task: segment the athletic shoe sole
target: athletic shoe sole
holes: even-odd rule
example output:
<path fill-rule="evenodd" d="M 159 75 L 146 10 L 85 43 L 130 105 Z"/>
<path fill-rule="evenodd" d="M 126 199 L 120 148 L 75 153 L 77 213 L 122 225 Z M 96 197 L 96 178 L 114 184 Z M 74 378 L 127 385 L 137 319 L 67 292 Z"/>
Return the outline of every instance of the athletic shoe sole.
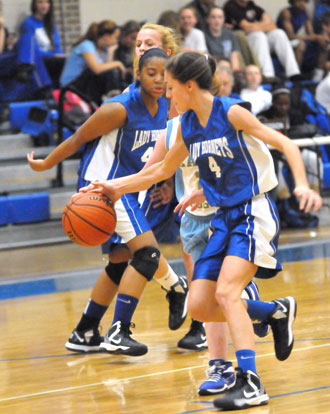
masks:
<path fill-rule="evenodd" d="M 78 352 L 93 353 L 98 352 L 102 352 L 103 350 L 99 347 L 101 346 L 89 346 L 79 345 L 73 344 L 69 342 L 66 342 L 65 346 L 69 351 Z"/>
<path fill-rule="evenodd" d="M 131 348 L 123 346 L 123 347 L 112 345 L 106 342 L 103 342 L 100 344 L 100 348 L 105 351 L 112 354 L 119 354 L 131 356 L 141 356 L 147 353 L 148 352 L 148 348 L 136 349 Z"/>

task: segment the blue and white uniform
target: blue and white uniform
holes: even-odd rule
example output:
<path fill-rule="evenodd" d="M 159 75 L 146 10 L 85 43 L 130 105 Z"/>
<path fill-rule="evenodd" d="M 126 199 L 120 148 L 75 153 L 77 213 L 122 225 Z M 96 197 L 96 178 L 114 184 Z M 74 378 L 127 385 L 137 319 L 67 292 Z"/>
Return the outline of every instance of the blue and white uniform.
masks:
<path fill-rule="evenodd" d="M 194 211 L 191 211 L 190 205 L 186 210 L 181 220 L 180 235 L 184 251 L 192 256 L 194 263 L 199 258 L 207 243 L 209 236 L 209 225 L 212 218 L 218 208 L 212 206 L 206 201 Z M 177 199 L 180 201 L 188 195 L 200 188 L 199 183 L 199 171 L 197 166 L 189 156 L 184 161 L 180 167 L 176 172 L 175 177 L 175 187 Z M 166 133 L 166 149 L 169 150 L 175 141 L 181 117 L 177 117 L 168 121 Z"/>
<path fill-rule="evenodd" d="M 63 52 L 60 45 L 60 38 L 58 29 L 55 25 L 53 36 L 53 45 L 47 34 L 44 26 L 44 22 L 31 15 L 32 16 L 27 17 L 22 24 L 21 29 L 20 36 L 16 46 L 17 54 L 17 63 L 20 64 L 24 63 L 33 65 L 34 69 L 32 73 L 32 78 L 33 80 L 39 88 L 46 86 L 51 85 L 51 80 L 43 61 L 44 57 L 52 57 L 56 54 L 64 53 Z"/>
<path fill-rule="evenodd" d="M 127 112 L 127 121 L 124 127 L 113 130 L 87 145 L 78 171 L 79 176 L 78 189 L 93 180 L 106 180 L 126 176 L 140 171 L 153 152 L 154 146 L 160 134 L 166 128 L 167 110 L 166 99 L 162 97 L 158 99 L 158 113 L 153 117 L 144 104 L 139 89 L 136 88 L 106 101 L 107 102 L 119 102 L 124 106 Z M 116 234 L 120 237 L 113 238 L 113 242 L 126 243 L 138 235 L 151 229 L 140 206 L 138 199 L 138 193 L 123 195 L 121 199 L 116 202 L 115 207 L 117 218 Z"/>
<path fill-rule="evenodd" d="M 215 97 L 211 114 L 206 127 L 201 126 L 195 113 L 191 109 L 183 115 L 181 122 L 182 137 L 189 151 L 190 157 L 199 167 L 200 175 L 200 182 L 209 205 L 220 207 L 212 220 L 211 225 L 213 233 L 205 249 L 196 264 L 193 279 L 202 278 L 216 281 L 218 277 L 223 260 L 228 254 L 244 258 L 258 265 L 257 277 L 272 277 L 282 268 L 274 256 L 277 246 L 279 227 L 279 221 L 275 205 L 268 195 L 269 191 L 278 185 L 271 154 L 266 144 L 260 140 L 241 131 L 237 131 L 229 121 L 227 115 L 229 108 L 240 101 L 225 97 L 219 98 Z"/>

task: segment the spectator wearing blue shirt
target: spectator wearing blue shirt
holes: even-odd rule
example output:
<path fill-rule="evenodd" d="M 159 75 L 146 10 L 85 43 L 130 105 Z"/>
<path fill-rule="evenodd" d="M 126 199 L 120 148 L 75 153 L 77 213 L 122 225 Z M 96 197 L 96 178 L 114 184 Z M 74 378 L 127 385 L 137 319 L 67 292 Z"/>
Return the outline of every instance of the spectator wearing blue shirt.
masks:
<path fill-rule="evenodd" d="M 18 80 L 25 82 L 34 82 L 36 88 L 49 88 L 53 85 L 45 64 L 45 59 L 63 56 L 58 29 L 55 24 L 53 13 L 53 0 L 32 0 L 31 5 L 32 14 L 23 21 L 20 32 L 20 36 L 17 45 Z"/>
<path fill-rule="evenodd" d="M 123 81 L 127 70 L 121 61 L 109 58 L 109 50 L 117 46 L 120 33 L 120 29 L 112 20 L 105 20 L 98 23 L 92 23 L 85 34 L 75 43 L 74 47 L 66 61 L 60 79 L 60 83 L 62 87 L 71 84 L 88 95 L 91 100 L 97 104 L 102 103 L 102 96 L 107 94 L 110 91 L 119 90 L 119 94 L 124 89 L 125 85 Z"/>

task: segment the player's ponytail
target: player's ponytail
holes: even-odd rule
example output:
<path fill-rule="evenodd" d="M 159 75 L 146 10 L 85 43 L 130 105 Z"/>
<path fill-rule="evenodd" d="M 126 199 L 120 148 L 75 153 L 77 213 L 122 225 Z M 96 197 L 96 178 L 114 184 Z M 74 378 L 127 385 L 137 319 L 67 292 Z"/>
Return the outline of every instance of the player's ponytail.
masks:
<path fill-rule="evenodd" d="M 178 80 L 182 83 L 185 83 L 190 80 L 194 80 L 201 89 L 207 89 L 209 90 L 212 84 L 212 80 L 216 69 L 216 63 L 213 57 L 209 55 L 196 52 L 184 52 L 170 59 L 166 66 L 166 70 L 170 71 L 174 78 Z"/>
<path fill-rule="evenodd" d="M 111 20 L 104 20 L 98 23 L 96 22 L 91 23 L 88 28 L 85 34 L 76 41 L 73 46 L 77 45 L 85 40 L 89 40 L 93 42 L 96 42 L 99 37 L 101 37 L 106 34 L 113 34 L 115 30 L 119 29 L 119 28 L 116 24 L 116 23 Z"/>

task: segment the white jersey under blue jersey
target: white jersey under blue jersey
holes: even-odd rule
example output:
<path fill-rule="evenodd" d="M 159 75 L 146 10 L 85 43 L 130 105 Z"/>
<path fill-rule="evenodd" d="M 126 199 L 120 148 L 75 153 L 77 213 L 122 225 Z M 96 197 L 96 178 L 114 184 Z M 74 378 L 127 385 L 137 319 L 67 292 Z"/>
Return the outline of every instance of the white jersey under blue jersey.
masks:
<path fill-rule="evenodd" d="M 180 201 L 184 198 L 200 188 L 199 185 L 199 170 L 196 164 L 192 160 L 189 155 L 183 162 L 176 172 L 175 177 L 175 188 L 177 200 Z M 166 133 L 166 147 L 168 151 L 174 143 L 176 139 L 177 133 L 181 118 L 180 115 L 168 121 Z M 213 207 L 206 201 L 195 210 L 191 212 L 191 206 L 188 206 L 186 210 L 190 213 L 197 216 L 207 216 L 215 213 L 218 207 Z"/>
<path fill-rule="evenodd" d="M 119 102 L 124 106 L 127 112 L 127 121 L 124 127 L 113 130 L 87 145 L 79 169 L 80 179 L 81 183 L 91 181 L 96 179 L 103 180 L 126 176 L 140 171 L 151 155 L 155 144 L 160 134 L 166 128 L 167 112 L 167 106 L 166 99 L 162 97 L 158 99 L 158 111 L 156 115 L 152 116 L 146 107 L 140 94 L 139 88 L 132 88 L 127 92 L 122 94 L 108 100 L 105 102 Z"/>
<path fill-rule="evenodd" d="M 232 105 L 242 102 L 235 99 L 223 97 L 214 97 L 212 111 L 206 127 L 202 127 L 195 113 L 191 109 L 182 116 L 181 124 L 182 136 L 190 154 L 190 158 L 198 165 L 200 173 L 200 184 L 203 188 L 207 200 L 212 206 L 229 207 L 240 204 L 260 194 L 268 192 L 277 185 L 277 181 L 272 156 L 266 144 L 258 139 L 241 131 L 237 131 L 229 121 L 227 115 L 229 109 Z"/>

